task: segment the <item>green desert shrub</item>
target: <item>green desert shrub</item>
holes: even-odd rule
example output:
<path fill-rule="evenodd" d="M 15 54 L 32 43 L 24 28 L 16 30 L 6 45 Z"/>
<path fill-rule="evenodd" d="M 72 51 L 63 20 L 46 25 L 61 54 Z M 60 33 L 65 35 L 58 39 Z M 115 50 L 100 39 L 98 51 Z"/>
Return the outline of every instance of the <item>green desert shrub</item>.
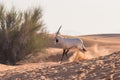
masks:
<path fill-rule="evenodd" d="M 6 63 L 15 64 L 16 62 L 17 61 L 23 59 L 25 56 L 31 53 L 33 53 L 39 50 L 41 50 L 47 47 L 48 45 L 49 40 L 48 39 L 46 30 L 44 26 L 43 27 L 42 16 L 42 12 L 40 8 L 34 8 L 31 10 L 27 10 L 23 12 L 24 11 L 16 11 L 15 8 L 13 8 L 10 10 L 5 10 L 5 9 L 4 5 L 0 4 L 0 63 L 3 63 L 8 64 Z M 39 31 L 39 33 L 36 32 Z"/>

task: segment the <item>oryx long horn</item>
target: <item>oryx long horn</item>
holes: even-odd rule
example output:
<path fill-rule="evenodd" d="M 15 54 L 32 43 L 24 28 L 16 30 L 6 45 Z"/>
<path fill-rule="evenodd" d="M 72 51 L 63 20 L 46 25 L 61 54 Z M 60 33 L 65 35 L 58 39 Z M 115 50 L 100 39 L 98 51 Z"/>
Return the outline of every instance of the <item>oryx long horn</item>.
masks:
<path fill-rule="evenodd" d="M 56 34 L 59 34 L 60 28 L 61 30 L 62 25 L 61 25 L 58 30 Z"/>

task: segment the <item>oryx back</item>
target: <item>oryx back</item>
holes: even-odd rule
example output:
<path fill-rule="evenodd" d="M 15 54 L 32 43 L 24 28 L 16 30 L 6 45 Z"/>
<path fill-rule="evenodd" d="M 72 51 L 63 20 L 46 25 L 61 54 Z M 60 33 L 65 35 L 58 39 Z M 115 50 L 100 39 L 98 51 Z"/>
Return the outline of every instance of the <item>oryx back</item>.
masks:
<path fill-rule="evenodd" d="M 64 41 L 64 45 L 63 43 L 64 47 L 69 48 L 81 48 L 82 46 L 83 41 L 81 39 L 77 38 L 65 38 Z"/>

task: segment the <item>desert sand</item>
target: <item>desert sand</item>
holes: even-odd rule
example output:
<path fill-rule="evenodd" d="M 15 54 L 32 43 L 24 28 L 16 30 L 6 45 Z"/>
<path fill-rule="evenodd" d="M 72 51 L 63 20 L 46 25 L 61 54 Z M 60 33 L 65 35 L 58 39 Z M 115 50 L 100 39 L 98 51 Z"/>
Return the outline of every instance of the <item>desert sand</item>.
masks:
<path fill-rule="evenodd" d="M 99 35 L 95 35 L 77 36 L 64 36 L 67 37 L 77 37 L 82 38 L 87 49 L 87 51 L 85 54 L 85 56 L 80 52 L 77 53 L 74 49 L 69 52 L 69 58 L 68 60 L 65 56 L 61 65 L 59 62 L 62 55 L 62 48 L 58 45 L 54 45 L 51 47 L 47 48 L 45 53 L 43 54 L 40 53 L 42 52 L 39 52 L 35 55 L 30 56 L 24 60 L 17 63 L 20 65 L 12 66 L 11 66 L 0 64 L 0 80 L 120 80 L 120 34 L 103 34 Z M 42 57 L 44 57 L 45 58 L 41 60 Z"/>

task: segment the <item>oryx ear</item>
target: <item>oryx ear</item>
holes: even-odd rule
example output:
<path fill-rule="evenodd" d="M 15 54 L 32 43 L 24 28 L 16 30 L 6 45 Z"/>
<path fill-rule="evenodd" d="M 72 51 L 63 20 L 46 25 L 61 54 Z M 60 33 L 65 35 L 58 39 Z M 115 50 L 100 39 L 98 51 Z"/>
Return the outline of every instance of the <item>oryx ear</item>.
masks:
<path fill-rule="evenodd" d="M 59 34 L 60 28 L 61 30 L 62 25 L 61 25 L 56 33 L 57 34 Z"/>

